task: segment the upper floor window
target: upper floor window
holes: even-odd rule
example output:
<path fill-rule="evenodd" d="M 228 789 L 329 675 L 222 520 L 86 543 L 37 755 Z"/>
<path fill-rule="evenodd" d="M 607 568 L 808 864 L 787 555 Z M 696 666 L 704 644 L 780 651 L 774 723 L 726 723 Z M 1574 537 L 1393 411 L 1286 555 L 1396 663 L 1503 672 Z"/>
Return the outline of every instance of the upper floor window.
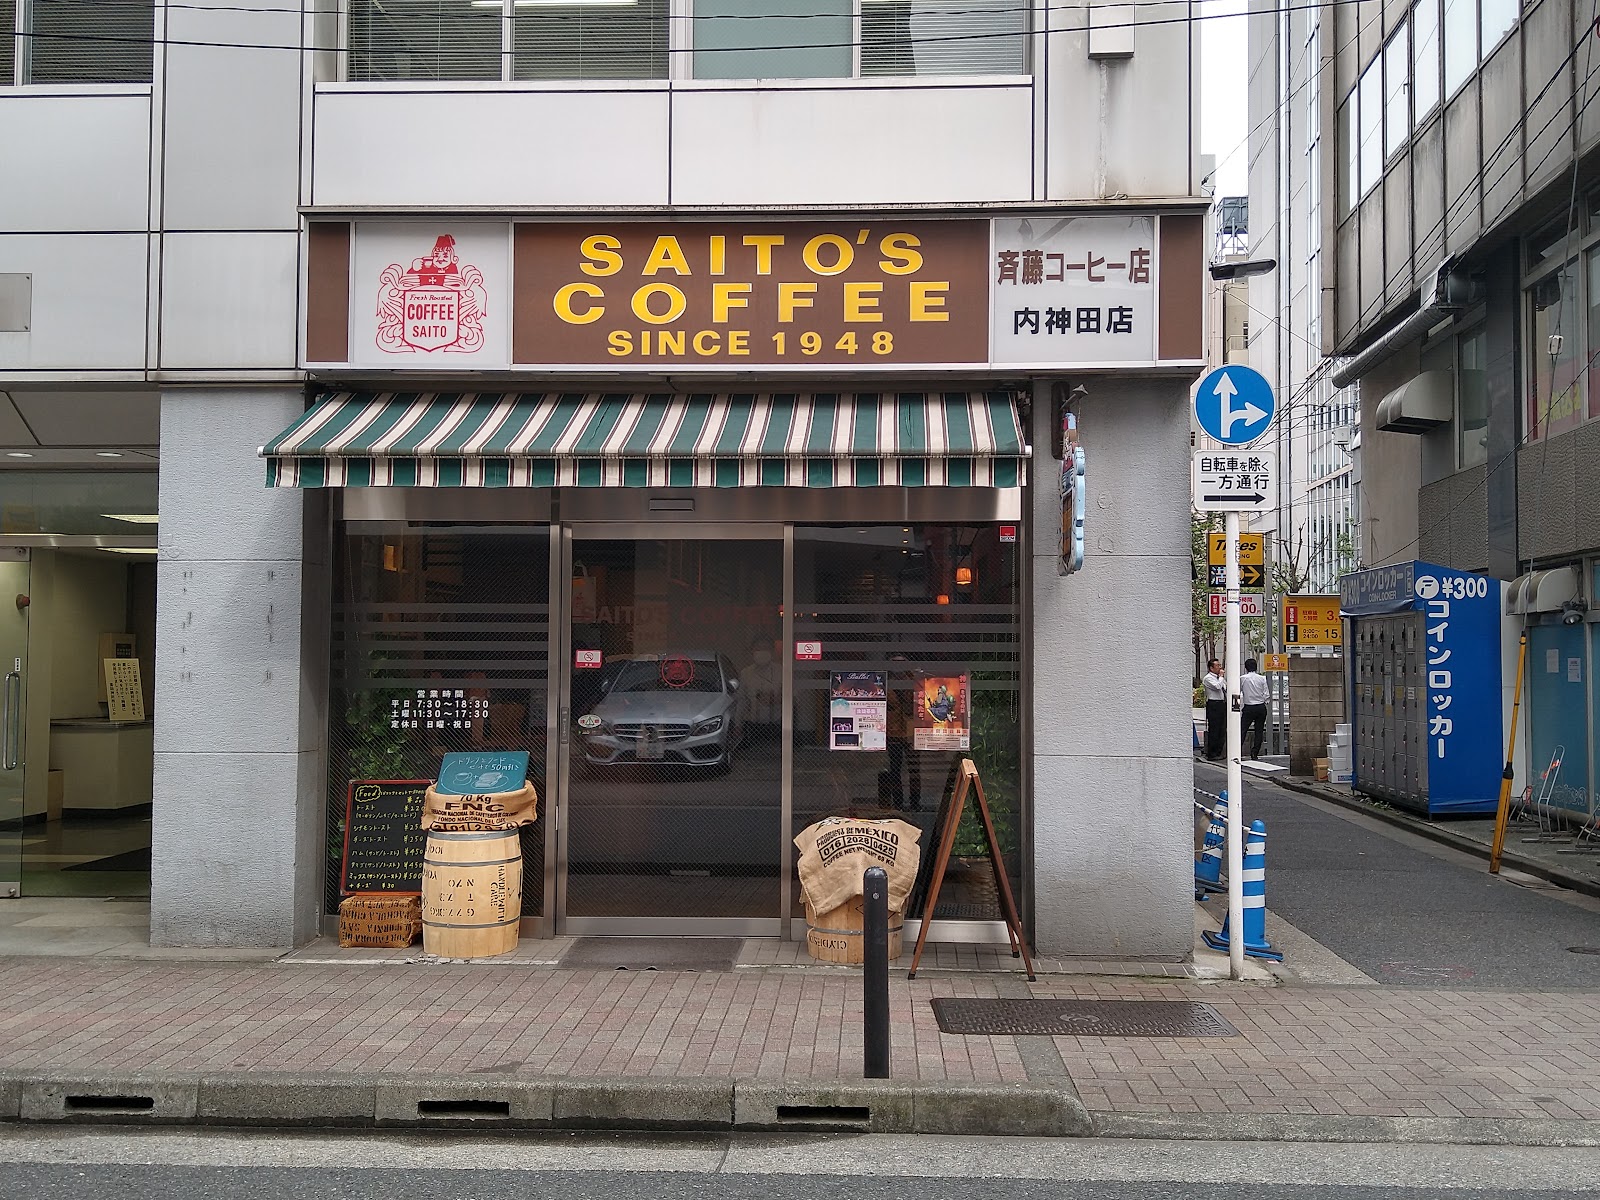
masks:
<path fill-rule="evenodd" d="M 1419 0 L 1412 10 L 1412 105 L 1415 124 L 1420 125 L 1426 116 L 1437 106 L 1440 96 L 1441 57 L 1439 0 Z"/>
<path fill-rule="evenodd" d="M 1409 79 L 1410 65 L 1409 25 L 1402 21 L 1399 29 L 1385 46 L 1382 53 L 1384 78 L 1384 156 L 1386 160 L 1400 151 L 1406 143 L 1410 133 Z"/>
<path fill-rule="evenodd" d="M 1478 25 L 1476 0 L 1443 0 L 1444 93 L 1447 97 L 1453 95 L 1471 76 L 1478 62 Z"/>
<path fill-rule="evenodd" d="M 1529 440 L 1562 432 L 1600 414 L 1600 372 L 1593 369 L 1600 358 L 1600 230 L 1568 229 L 1565 222 L 1557 222 L 1527 240 L 1525 247 L 1524 301 L 1527 374 L 1526 430 Z"/>
<path fill-rule="evenodd" d="M 668 0 L 349 0 L 348 79 L 359 80 L 747 79 L 1024 73 L 1027 69 L 1027 7 L 1014 0 L 693 0 L 686 19 L 672 17 Z"/>
<path fill-rule="evenodd" d="M 0 0 L 0 30 L 11 31 L 12 37 L 0 36 L 0 84 L 149 83 L 153 77 L 154 0 Z"/>

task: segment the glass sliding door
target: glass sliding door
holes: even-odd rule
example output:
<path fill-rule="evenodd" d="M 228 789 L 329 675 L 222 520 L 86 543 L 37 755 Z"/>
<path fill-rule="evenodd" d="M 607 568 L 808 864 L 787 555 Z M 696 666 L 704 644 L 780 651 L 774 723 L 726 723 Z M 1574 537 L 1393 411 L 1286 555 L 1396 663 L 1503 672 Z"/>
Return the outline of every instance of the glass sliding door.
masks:
<path fill-rule="evenodd" d="M 783 656 L 780 650 L 784 546 L 777 536 L 718 530 L 677 537 L 573 535 L 565 566 L 569 602 L 568 701 L 564 732 L 568 770 L 561 833 L 561 930 L 573 933 L 779 933 L 785 865 L 782 783 Z"/>
<path fill-rule="evenodd" d="M 30 563 L 28 550 L 9 548 L 0 550 L 0 664 L 4 678 L 0 693 L 0 900 L 21 895 L 22 855 L 26 825 L 25 786 L 26 687 L 28 622 L 26 604 L 11 602 L 29 595 Z"/>

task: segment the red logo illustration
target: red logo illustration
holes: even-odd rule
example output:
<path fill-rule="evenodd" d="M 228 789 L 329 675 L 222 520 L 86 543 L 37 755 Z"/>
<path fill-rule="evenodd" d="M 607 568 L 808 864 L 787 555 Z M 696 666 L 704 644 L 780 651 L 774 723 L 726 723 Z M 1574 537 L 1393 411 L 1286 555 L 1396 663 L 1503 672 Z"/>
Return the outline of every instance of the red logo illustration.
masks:
<path fill-rule="evenodd" d="M 659 676 L 662 682 L 670 688 L 679 689 L 689 686 L 695 680 L 695 670 L 693 660 L 680 656 L 669 656 L 661 659 L 659 665 Z"/>
<path fill-rule="evenodd" d="M 377 342 L 380 349 L 394 354 L 412 351 L 470 353 L 481 349 L 484 343 L 483 318 L 486 312 L 486 293 L 482 273 L 474 266 L 459 263 L 454 236 L 442 233 L 429 254 L 413 260 L 409 271 L 394 263 L 385 268 L 380 277 Z"/>

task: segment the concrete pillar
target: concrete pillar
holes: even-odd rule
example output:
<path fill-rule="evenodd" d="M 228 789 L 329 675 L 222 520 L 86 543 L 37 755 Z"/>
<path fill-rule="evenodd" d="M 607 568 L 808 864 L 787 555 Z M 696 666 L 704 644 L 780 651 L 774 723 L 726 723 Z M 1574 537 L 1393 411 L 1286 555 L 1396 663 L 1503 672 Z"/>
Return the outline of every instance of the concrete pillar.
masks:
<path fill-rule="evenodd" d="M 304 397 L 299 388 L 172 390 L 162 396 L 151 943 L 168 946 L 292 946 L 316 935 L 323 872 L 327 595 L 320 526 L 325 511 L 321 494 L 269 489 L 256 450 L 304 411 Z"/>
<path fill-rule="evenodd" d="M 1058 575 L 1059 463 L 1050 458 L 1051 409 L 1047 388 L 1039 388 L 1034 405 L 1033 672 L 1034 931 L 1041 953 L 1180 960 L 1193 946 L 1190 579 L 1187 386 L 1179 380 L 1086 380 L 1090 395 L 1080 407 L 1081 439 L 1087 450 L 1086 564 L 1080 574 Z"/>

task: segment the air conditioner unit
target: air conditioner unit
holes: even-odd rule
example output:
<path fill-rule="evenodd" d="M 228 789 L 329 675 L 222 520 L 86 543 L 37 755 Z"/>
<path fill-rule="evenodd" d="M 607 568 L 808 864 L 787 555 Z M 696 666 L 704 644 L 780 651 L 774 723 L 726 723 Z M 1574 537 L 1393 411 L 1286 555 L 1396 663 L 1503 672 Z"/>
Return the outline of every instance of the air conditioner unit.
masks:
<path fill-rule="evenodd" d="M 1507 612 L 1513 614 L 1532 614 L 1561 611 L 1564 605 L 1578 597 L 1580 581 L 1577 569 L 1571 566 L 1536 571 L 1520 576 L 1509 585 L 1507 592 Z"/>
<path fill-rule="evenodd" d="M 1449 423 L 1452 417 L 1454 404 L 1454 381 L 1450 371 L 1429 371 L 1421 373 L 1384 397 L 1376 408 L 1376 423 L 1379 430 L 1412 434 L 1420 434 Z"/>

